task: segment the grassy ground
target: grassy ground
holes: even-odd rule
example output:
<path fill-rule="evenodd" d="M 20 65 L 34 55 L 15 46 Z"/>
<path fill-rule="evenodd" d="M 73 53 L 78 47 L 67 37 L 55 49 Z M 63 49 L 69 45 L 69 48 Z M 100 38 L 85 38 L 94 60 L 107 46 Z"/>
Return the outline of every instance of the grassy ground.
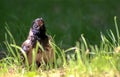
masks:
<path fill-rule="evenodd" d="M 119 0 L 113 1 L 109 0 L 103 1 L 105 0 L 91 0 L 93 1 L 83 0 L 79 1 L 79 0 L 74 1 L 70 0 L 62 1 L 57 0 L 52 1 L 44 0 L 45 1 L 35 0 L 37 1 L 32 0 L 26 1 L 28 0 L 20 0 L 22 1 L 16 0 L 9 1 L 7 0 L 1 0 L 0 3 L 0 37 L 0 45 L 1 43 L 0 51 L 6 51 L 6 58 L 0 60 L 0 77 L 9 77 L 7 76 L 15 77 L 19 77 L 23 76 L 28 77 L 34 77 L 39 76 L 48 77 L 60 76 L 67 77 L 71 76 L 80 77 L 78 76 L 87 77 L 91 76 L 94 77 L 119 77 L 120 75 L 120 67 L 119 63 L 120 59 L 120 46 L 119 23 L 119 16 L 120 18 L 119 11 L 120 13 L 119 6 Z M 19 56 L 19 52 L 21 43 L 25 40 L 28 34 L 32 21 L 39 16 L 44 18 L 48 31 L 48 33 L 55 37 L 55 44 L 53 44 L 54 50 L 56 53 L 57 57 L 55 60 L 55 67 L 50 66 L 52 65 L 47 65 L 43 64 L 40 68 L 36 69 L 33 62 L 32 70 L 28 70 L 30 67 L 26 65 L 26 67 L 23 67 L 22 62 Z M 113 18 L 115 15 L 118 17 L 118 21 L 116 25 L 116 20 L 115 18 L 113 22 Z M 5 30 L 5 26 L 7 26 L 8 30 Z M 113 29 L 111 30 L 108 29 Z M 101 34 L 99 33 L 102 32 Z M 83 35 L 80 34 L 85 34 Z M 2 44 L 5 43 L 4 45 Z"/>

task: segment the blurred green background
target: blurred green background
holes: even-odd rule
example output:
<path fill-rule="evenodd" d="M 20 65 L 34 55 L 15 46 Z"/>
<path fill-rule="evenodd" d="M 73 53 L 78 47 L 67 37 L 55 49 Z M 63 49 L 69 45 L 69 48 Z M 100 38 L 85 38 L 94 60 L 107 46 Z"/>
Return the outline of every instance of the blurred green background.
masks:
<path fill-rule="evenodd" d="M 118 25 L 119 27 L 120 13 L 120 0 L 50 0 L 52 1 L 48 0 L 0 0 L 0 42 L 2 45 L 5 38 L 5 32 L 6 34 L 5 26 L 8 26 L 10 31 L 13 35 L 18 45 L 21 45 L 23 41 L 27 38 L 30 27 L 33 20 L 39 17 L 42 17 L 45 21 L 47 29 L 47 31 L 51 36 L 55 36 L 55 42 L 60 46 L 64 48 L 67 48 L 75 45 L 75 42 L 78 41 L 82 33 L 90 44 L 98 44 L 100 40 L 100 32 L 106 33 L 107 28 L 108 29 L 113 29 L 111 30 L 115 31 L 114 26 L 114 19 L 113 21 L 114 16 L 117 16 Z"/>

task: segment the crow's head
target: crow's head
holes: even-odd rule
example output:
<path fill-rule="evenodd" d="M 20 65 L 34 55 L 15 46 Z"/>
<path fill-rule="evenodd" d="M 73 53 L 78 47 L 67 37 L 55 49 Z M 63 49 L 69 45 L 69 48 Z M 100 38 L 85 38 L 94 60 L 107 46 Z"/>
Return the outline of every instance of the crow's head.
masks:
<path fill-rule="evenodd" d="M 33 34 L 39 36 L 45 34 L 46 30 L 43 19 L 42 18 L 38 18 L 34 20 L 32 26 L 32 30 Z"/>

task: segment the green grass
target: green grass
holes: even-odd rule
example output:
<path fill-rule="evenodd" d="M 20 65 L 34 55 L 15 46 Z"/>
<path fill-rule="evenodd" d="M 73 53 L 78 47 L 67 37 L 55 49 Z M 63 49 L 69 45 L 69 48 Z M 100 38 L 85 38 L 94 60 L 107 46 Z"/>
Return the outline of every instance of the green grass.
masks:
<path fill-rule="evenodd" d="M 81 37 L 79 41 L 77 41 L 75 46 L 67 49 L 63 49 L 56 45 L 55 42 L 52 42 L 51 44 L 56 54 L 56 56 L 54 60 L 55 64 L 54 68 L 51 63 L 46 65 L 43 61 L 42 65 L 38 68 L 37 69 L 34 63 L 35 53 L 33 53 L 33 62 L 32 66 L 28 66 L 27 59 L 25 64 L 24 68 L 22 62 L 22 60 L 21 62 L 19 51 L 20 53 L 21 47 L 18 46 L 14 40 L 13 36 L 7 28 L 5 29 L 7 30 L 6 37 L 5 46 L 6 44 L 7 51 L 6 53 L 7 57 L 0 60 L 0 76 L 3 77 L 7 77 L 8 75 L 14 77 L 19 77 L 23 76 L 28 77 L 43 76 L 47 77 L 60 76 L 68 77 L 70 76 L 77 77 L 81 76 L 82 77 L 90 77 L 88 76 L 97 77 L 95 76 L 104 77 L 110 76 L 108 77 L 119 77 L 120 75 L 120 67 L 119 63 L 120 57 L 120 39 L 118 27 L 116 19 L 116 17 L 114 17 L 114 18 L 116 33 L 113 33 L 111 29 L 110 31 L 109 29 L 108 34 L 106 37 L 102 32 L 101 35 L 101 40 L 99 45 L 92 45 L 88 43 L 84 37 L 84 35 L 81 35 Z M 41 45 L 38 45 L 37 49 Z M 23 52 L 24 56 L 27 56 L 24 54 Z M 9 39 L 9 43 L 8 41 Z M 30 69 L 31 67 L 31 71 Z"/>

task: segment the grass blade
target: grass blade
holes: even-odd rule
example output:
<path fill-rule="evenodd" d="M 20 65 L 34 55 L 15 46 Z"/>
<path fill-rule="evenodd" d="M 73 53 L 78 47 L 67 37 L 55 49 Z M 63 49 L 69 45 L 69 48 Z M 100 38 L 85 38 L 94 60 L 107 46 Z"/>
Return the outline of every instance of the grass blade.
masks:
<path fill-rule="evenodd" d="M 118 27 L 116 18 L 117 18 L 115 15 L 114 19 L 115 27 L 117 36 L 118 42 L 117 40 L 118 43 L 118 47 L 120 42 L 119 37 L 120 37 Z"/>

